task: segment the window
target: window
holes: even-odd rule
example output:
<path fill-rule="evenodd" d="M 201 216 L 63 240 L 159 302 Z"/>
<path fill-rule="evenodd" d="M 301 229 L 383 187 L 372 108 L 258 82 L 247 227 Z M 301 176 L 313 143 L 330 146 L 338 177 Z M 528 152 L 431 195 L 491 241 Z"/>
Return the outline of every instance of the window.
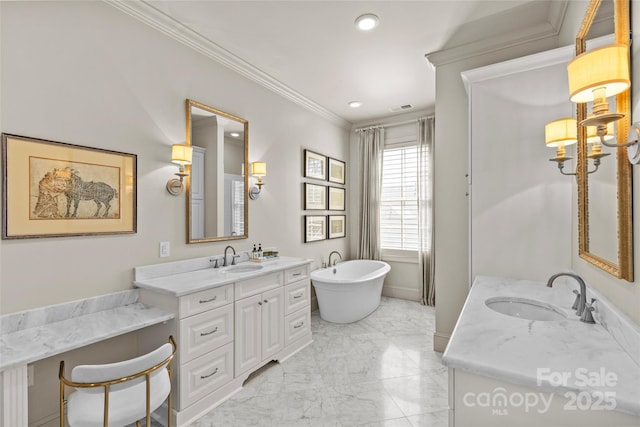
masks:
<path fill-rule="evenodd" d="M 380 236 L 382 249 L 405 250 L 417 251 L 419 243 L 418 234 L 418 214 L 417 163 L 418 151 L 414 141 L 411 145 L 407 144 L 387 146 L 384 150 L 383 157 L 382 183 L 380 205 Z"/>

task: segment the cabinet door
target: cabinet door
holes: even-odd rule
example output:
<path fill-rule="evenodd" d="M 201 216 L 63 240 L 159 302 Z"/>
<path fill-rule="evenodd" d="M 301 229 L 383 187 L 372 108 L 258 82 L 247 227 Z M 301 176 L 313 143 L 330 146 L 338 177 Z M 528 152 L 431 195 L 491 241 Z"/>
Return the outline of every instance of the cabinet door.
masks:
<path fill-rule="evenodd" d="M 235 302 L 235 375 L 236 377 L 255 366 L 262 360 L 261 337 L 261 319 L 262 295 L 256 295 Z"/>
<path fill-rule="evenodd" d="M 265 360 L 274 355 L 284 347 L 284 292 L 283 288 L 279 288 L 262 294 L 262 360 Z"/>

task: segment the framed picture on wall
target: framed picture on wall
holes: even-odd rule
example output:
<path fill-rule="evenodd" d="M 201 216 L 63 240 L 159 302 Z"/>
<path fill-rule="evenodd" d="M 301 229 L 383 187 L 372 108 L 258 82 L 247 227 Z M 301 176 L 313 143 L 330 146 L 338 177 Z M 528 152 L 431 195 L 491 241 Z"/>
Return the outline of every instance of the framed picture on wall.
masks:
<path fill-rule="evenodd" d="M 323 215 L 305 215 L 304 218 L 304 243 L 325 240 L 327 236 L 327 216 Z"/>
<path fill-rule="evenodd" d="M 327 157 L 309 150 L 304 150 L 304 177 L 318 179 L 322 180 L 326 180 L 327 172 Z"/>
<path fill-rule="evenodd" d="M 329 181 L 334 182 L 340 184 L 345 184 L 345 162 L 332 158 L 328 158 L 328 165 L 329 163 L 328 171 Z"/>
<path fill-rule="evenodd" d="M 328 210 L 340 210 L 345 211 L 345 192 L 346 192 L 344 188 L 334 187 L 329 187 L 328 206 Z"/>
<path fill-rule="evenodd" d="M 341 238 L 346 236 L 346 215 L 328 215 L 328 235 L 329 239 Z"/>
<path fill-rule="evenodd" d="M 108 234 L 136 233 L 137 188 L 136 177 L 137 155 L 2 133 L 2 166 L 4 173 L 2 193 L 3 205 L 2 239 L 13 239 Z"/>
<path fill-rule="evenodd" d="M 323 185 L 319 185 L 308 183 L 304 183 L 304 210 L 327 210 L 327 187 Z"/>

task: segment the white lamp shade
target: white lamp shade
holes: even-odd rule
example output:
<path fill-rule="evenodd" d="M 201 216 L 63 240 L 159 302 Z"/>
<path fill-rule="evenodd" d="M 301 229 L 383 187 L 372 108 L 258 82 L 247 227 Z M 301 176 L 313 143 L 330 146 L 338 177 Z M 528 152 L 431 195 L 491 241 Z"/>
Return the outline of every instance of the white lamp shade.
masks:
<path fill-rule="evenodd" d="M 568 63 L 567 67 L 570 97 L 572 102 L 579 103 L 590 102 L 594 100 L 593 89 L 600 88 L 606 88 L 605 97 L 614 96 L 630 87 L 629 66 L 629 50 L 627 46 L 622 44 L 615 44 L 588 51 L 578 56 Z"/>
<path fill-rule="evenodd" d="M 545 125 L 545 142 L 548 147 L 568 146 L 577 143 L 577 123 L 576 119 L 570 118 L 565 118 L 553 121 Z"/>
<path fill-rule="evenodd" d="M 255 176 L 260 177 L 266 176 L 266 163 L 264 162 L 252 162 L 251 165 L 251 175 Z"/>
<path fill-rule="evenodd" d="M 587 143 L 591 144 L 592 143 L 599 143 L 601 140 L 597 133 L 597 126 L 587 126 Z M 615 138 L 614 122 L 609 122 L 607 125 L 607 134 L 603 137 L 606 142 Z"/>
<path fill-rule="evenodd" d="M 174 144 L 172 147 L 172 162 L 182 165 L 188 164 L 192 164 L 192 148 L 193 147 L 179 144 Z"/>

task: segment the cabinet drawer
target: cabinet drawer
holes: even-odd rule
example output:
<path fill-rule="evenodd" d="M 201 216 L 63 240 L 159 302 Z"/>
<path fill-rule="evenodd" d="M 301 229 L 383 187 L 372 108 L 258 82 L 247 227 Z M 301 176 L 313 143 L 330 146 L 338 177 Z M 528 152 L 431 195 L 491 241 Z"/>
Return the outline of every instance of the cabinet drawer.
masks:
<path fill-rule="evenodd" d="M 231 303 L 234 299 L 233 292 L 233 285 L 227 285 L 210 289 L 186 296 L 180 298 L 180 318 L 187 317 L 196 314 Z"/>
<path fill-rule="evenodd" d="M 185 362 L 193 359 L 230 342 L 233 340 L 234 327 L 233 318 L 233 303 L 228 305 L 180 320 L 180 353 L 181 361 Z"/>
<path fill-rule="evenodd" d="M 285 270 L 285 284 L 293 283 L 293 282 L 301 280 L 309 277 L 309 264 L 305 264 L 305 265 L 297 267 L 292 268 Z"/>
<path fill-rule="evenodd" d="M 287 285 L 285 288 L 285 315 L 290 314 L 310 304 L 310 279 L 306 279 Z"/>
<path fill-rule="evenodd" d="M 230 343 L 220 348 L 180 366 L 180 393 L 181 399 L 180 404 L 183 409 L 199 399 L 226 384 L 233 379 L 233 343 Z"/>
<path fill-rule="evenodd" d="M 277 272 L 255 278 L 241 281 L 235 283 L 235 296 L 236 300 L 240 300 L 249 296 L 261 293 L 283 285 L 283 272 Z"/>
<path fill-rule="evenodd" d="M 311 333 L 310 308 L 306 307 L 285 317 L 285 346 L 289 345 L 298 339 L 306 335 Z"/>

